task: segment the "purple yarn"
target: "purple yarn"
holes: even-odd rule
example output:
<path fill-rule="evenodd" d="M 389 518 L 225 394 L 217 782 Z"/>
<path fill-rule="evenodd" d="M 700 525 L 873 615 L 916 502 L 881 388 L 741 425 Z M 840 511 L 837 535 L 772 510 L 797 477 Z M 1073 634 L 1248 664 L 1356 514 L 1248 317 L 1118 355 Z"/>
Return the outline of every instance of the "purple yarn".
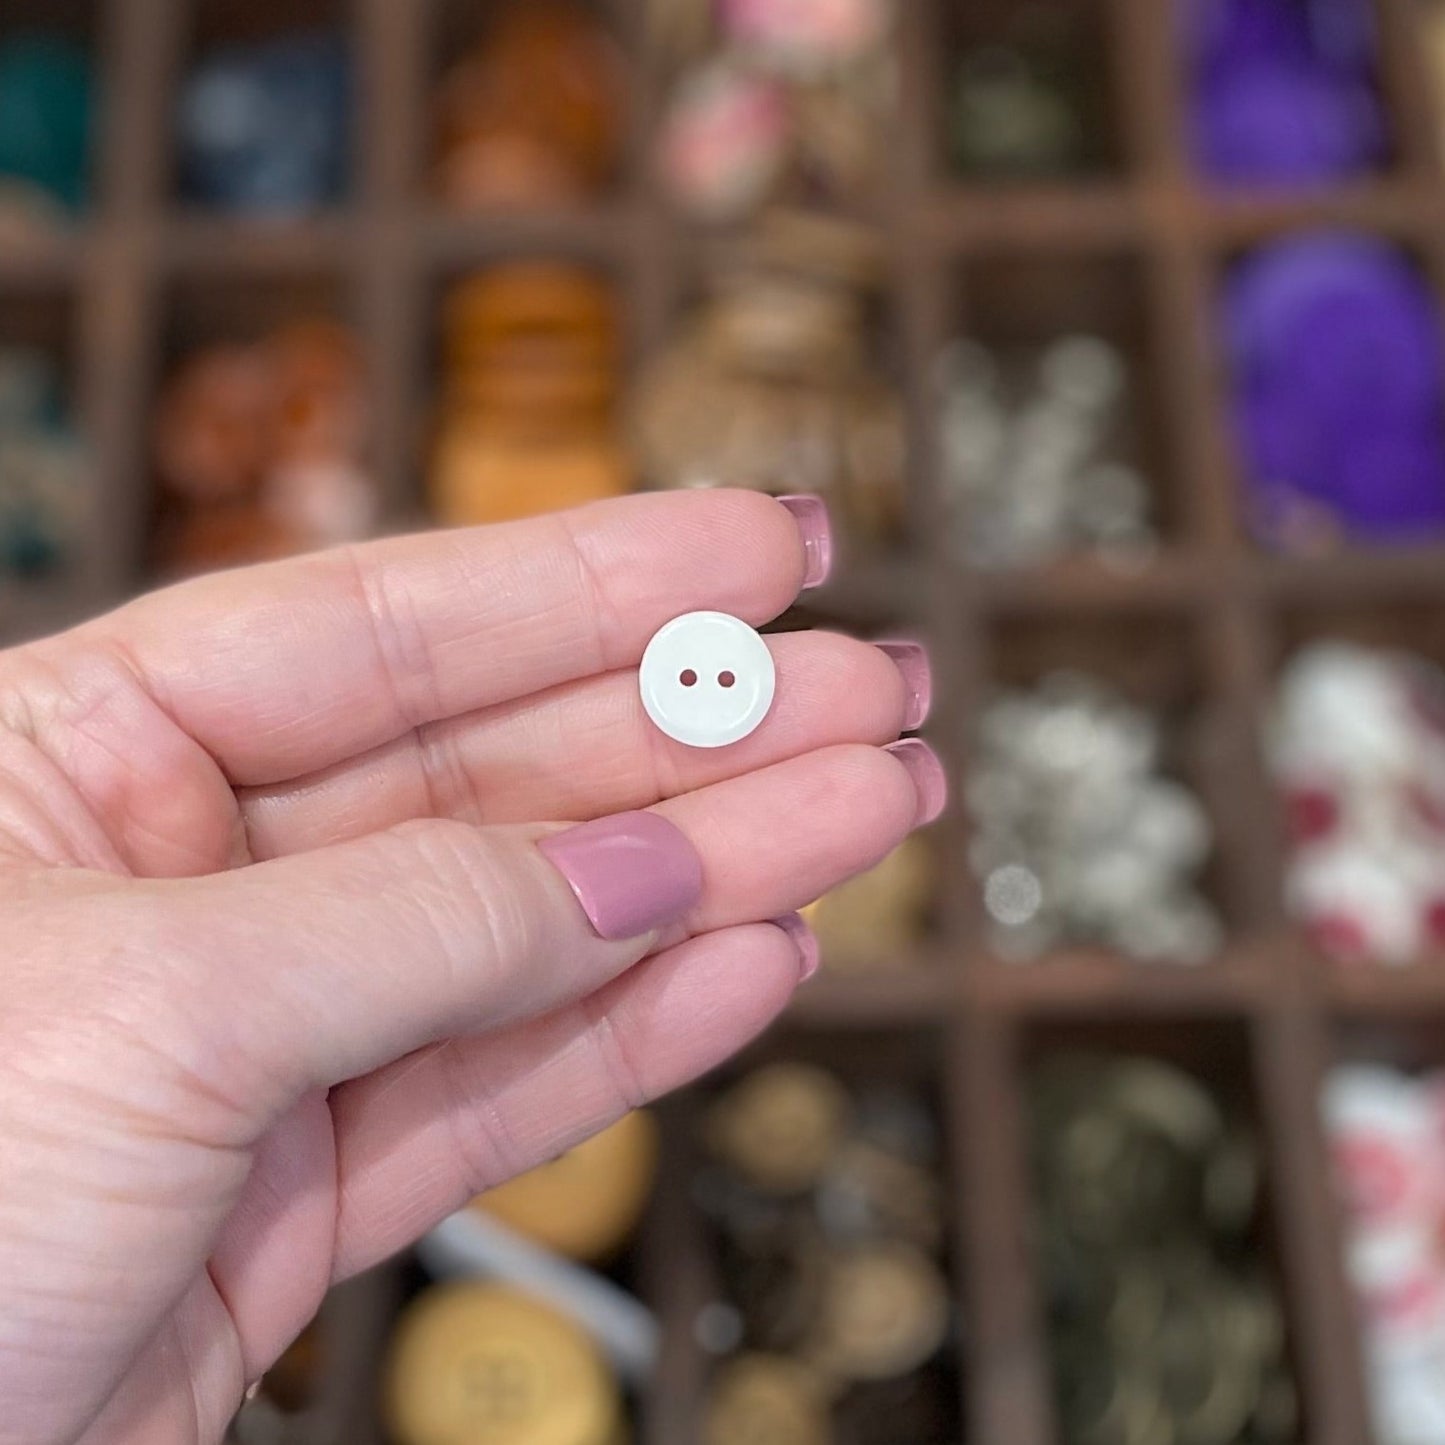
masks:
<path fill-rule="evenodd" d="M 1397 542 L 1445 530 L 1445 365 L 1437 306 L 1424 280 L 1397 249 L 1371 239 L 1327 234 L 1276 242 L 1239 265 L 1226 283 L 1223 320 L 1235 388 L 1231 415 L 1256 514 L 1266 540 L 1274 540 L 1301 503 L 1334 517 L 1341 528 L 1369 541 Z"/>
<path fill-rule="evenodd" d="M 1385 121 L 1373 91 L 1361 83 L 1338 77 L 1310 64 L 1262 57 L 1239 60 L 1203 85 L 1197 94 L 1194 112 L 1196 164 L 1210 176 L 1223 182 L 1264 181 L 1287 185 L 1303 185 L 1370 170 L 1387 155 Z"/>
<path fill-rule="evenodd" d="M 1263 488 L 1288 484 L 1289 490 L 1322 497 L 1327 494 L 1322 483 L 1330 459 L 1325 436 L 1307 407 L 1298 404 L 1289 392 L 1271 391 L 1238 392 L 1234 402 L 1234 428 L 1240 451 L 1251 461 L 1251 470 Z"/>
<path fill-rule="evenodd" d="M 1374 71 L 1378 56 L 1378 34 L 1371 0 L 1181 0 L 1182 40 L 1191 64 L 1199 73 L 1227 69 L 1242 60 L 1261 58 L 1318 62 L 1340 73 L 1363 77 Z"/>
<path fill-rule="evenodd" d="M 1186 52 L 1196 70 L 1210 72 L 1229 69 L 1240 60 L 1259 57 L 1308 60 L 1311 53 L 1311 31 L 1305 11 L 1299 3 L 1282 3 L 1278 0 L 1182 0 L 1183 35 Z"/>
<path fill-rule="evenodd" d="M 1305 0 L 1308 31 L 1313 49 L 1320 60 L 1344 74 L 1366 78 L 1374 72 L 1378 58 L 1378 36 L 1374 5 L 1366 0 Z"/>
<path fill-rule="evenodd" d="M 1283 379 L 1289 391 L 1307 397 L 1314 408 L 1393 415 L 1426 413 L 1436 409 L 1445 380 L 1445 362 L 1434 298 L 1419 274 L 1398 248 L 1372 238 L 1327 233 L 1291 238 L 1256 252 L 1232 272 L 1225 294 L 1225 322 L 1232 367 L 1240 385 L 1251 390 L 1278 387 Z"/>
<path fill-rule="evenodd" d="M 1337 460 L 1337 481 L 1333 496 L 1327 498 L 1352 533 L 1373 541 L 1399 542 L 1440 531 L 1445 525 L 1445 432 L 1437 417 L 1401 430 L 1361 427 L 1340 436 L 1341 450 Z"/>
<path fill-rule="evenodd" d="M 1392 297 L 1382 290 L 1375 307 L 1359 296 L 1321 296 L 1319 303 L 1299 319 L 1287 349 L 1290 359 L 1290 385 L 1320 409 L 1347 418 L 1407 419 L 1430 414 L 1439 406 L 1441 379 L 1439 335 L 1428 323 L 1427 296 L 1413 309 L 1391 304 Z"/>
<path fill-rule="evenodd" d="M 1192 131 L 1196 162 L 1204 172 L 1221 181 L 1300 185 L 1370 171 L 1388 158 L 1386 123 L 1374 81 L 1378 47 L 1370 0 L 1181 0 L 1184 44 L 1193 79 Z"/>

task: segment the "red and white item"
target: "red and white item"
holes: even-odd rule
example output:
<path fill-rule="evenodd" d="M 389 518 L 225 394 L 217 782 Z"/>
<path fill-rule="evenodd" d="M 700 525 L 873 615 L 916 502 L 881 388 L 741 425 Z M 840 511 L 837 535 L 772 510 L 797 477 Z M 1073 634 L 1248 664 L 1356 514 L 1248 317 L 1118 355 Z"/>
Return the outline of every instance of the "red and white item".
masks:
<path fill-rule="evenodd" d="M 861 60 L 884 41 L 891 21 L 891 0 L 722 0 L 721 12 L 724 28 L 730 39 L 764 63 L 795 75 L 810 76 Z"/>
<path fill-rule="evenodd" d="M 1420 1079 L 1382 1066 L 1349 1066 L 1336 1069 L 1325 1087 L 1323 1110 L 1348 1228 L 1348 1266 L 1361 1306 L 1378 1445 L 1441 1445 L 1445 1440 L 1445 1131 L 1441 1121 L 1445 1084 L 1438 1075 Z"/>
<path fill-rule="evenodd" d="M 670 191 L 685 208 L 702 218 L 719 222 L 738 218 L 755 208 L 773 188 L 788 162 L 792 142 L 790 104 L 786 91 L 768 77 L 754 74 L 731 62 L 717 61 L 692 73 L 678 89 L 664 124 L 661 146 L 661 165 Z"/>
<path fill-rule="evenodd" d="M 1293 847 L 1287 881 L 1287 904 L 1323 952 L 1347 960 L 1406 965 L 1445 943 L 1445 672 L 1409 655 L 1332 642 L 1313 645 L 1295 657 L 1282 678 L 1270 733 L 1270 762 L 1284 799 Z"/>

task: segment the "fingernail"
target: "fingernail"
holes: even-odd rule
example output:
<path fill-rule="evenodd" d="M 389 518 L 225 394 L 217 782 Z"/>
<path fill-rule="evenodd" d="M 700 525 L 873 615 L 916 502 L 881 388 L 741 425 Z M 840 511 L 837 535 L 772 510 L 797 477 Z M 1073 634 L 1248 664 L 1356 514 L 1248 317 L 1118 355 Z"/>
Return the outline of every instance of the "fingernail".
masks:
<path fill-rule="evenodd" d="M 806 562 L 802 588 L 806 590 L 822 586 L 830 574 L 833 556 L 832 532 L 827 506 L 820 496 L 809 494 L 779 496 L 778 501 L 793 514 L 802 537 Z"/>
<path fill-rule="evenodd" d="M 943 812 L 947 802 L 948 790 L 946 772 L 940 759 L 930 746 L 917 739 L 905 739 L 884 749 L 902 763 L 913 781 L 918 798 L 918 813 L 915 826 L 922 827 L 935 821 Z"/>
<path fill-rule="evenodd" d="M 922 644 L 907 640 L 878 641 L 875 645 L 893 661 L 903 678 L 907 695 L 902 731 L 911 732 L 922 726 L 931 708 L 933 687 L 930 658 Z"/>
<path fill-rule="evenodd" d="M 818 939 L 801 914 L 795 912 L 772 920 L 775 926 L 782 930 L 793 943 L 799 955 L 800 971 L 800 983 L 806 982 L 818 972 L 821 961 L 821 951 Z"/>
<path fill-rule="evenodd" d="M 580 825 L 541 840 L 539 850 L 565 878 L 598 935 L 608 941 L 636 938 L 679 920 L 698 903 L 702 890 L 702 863 L 685 834 L 658 814 L 638 811 L 617 815 Z"/>

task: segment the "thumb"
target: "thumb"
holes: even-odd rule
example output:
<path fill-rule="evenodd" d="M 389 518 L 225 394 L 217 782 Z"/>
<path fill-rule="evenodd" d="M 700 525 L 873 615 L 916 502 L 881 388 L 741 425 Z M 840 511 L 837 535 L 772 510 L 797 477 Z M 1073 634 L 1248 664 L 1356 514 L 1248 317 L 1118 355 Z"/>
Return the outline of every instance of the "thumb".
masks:
<path fill-rule="evenodd" d="M 183 905 L 207 940 L 205 991 L 225 1012 L 211 1020 L 234 1059 L 249 1066 L 271 1116 L 303 1091 L 359 1076 L 437 1039 L 482 1031 L 547 1011 L 591 993 L 641 959 L 664 929 L 691 912 L 702 894 L 702 864 L 692 844 L 675 825 L 653 813 L 634 811 L 567 829 L 479 828 L 447 819 L 411 822 L 376 835 L 171 887 L 186 891 Z"/>

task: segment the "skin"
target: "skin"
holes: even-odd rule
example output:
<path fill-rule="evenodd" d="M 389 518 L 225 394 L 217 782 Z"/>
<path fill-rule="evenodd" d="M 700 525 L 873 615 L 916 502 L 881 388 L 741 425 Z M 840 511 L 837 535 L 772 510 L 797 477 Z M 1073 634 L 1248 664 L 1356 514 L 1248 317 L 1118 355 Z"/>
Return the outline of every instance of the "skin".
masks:
<path fill-rule="evenodd" d="M 718 492 L 634 498 L 512 526 L 394 540 L 183 584 L 58 637 L 0 655 L 0 1149 L 0 1445 L 217 1442 L 243 1394 L 311 1317 L 328 1286 L 402 1248 L 477 1192 L 560 1153 L 636 1106 L 711 1068 L 777 1016 L 799 980 L 799 955 L 772 919 L 876 862 L 912 829 L 919 803 L 907 772 L 879 747 L 898 737 L 906 701 L 897 670 L 875 647 L 822 633 L 770 639 L 779 670 L 778 705 L 757 733 L 731 748 L 703 753 L 675 744 L 645 723 L 632 672 L 654 630 L 680 612 L 719 608 L 759 625 L 792 604 L 805 563 L 793 517 L 760 495 Z M 704 861 L 704 894 L 693 915 L 665 935 L 605 944 L 533 842 L 559 824 L 653 806 L 687 832 Z"/>

